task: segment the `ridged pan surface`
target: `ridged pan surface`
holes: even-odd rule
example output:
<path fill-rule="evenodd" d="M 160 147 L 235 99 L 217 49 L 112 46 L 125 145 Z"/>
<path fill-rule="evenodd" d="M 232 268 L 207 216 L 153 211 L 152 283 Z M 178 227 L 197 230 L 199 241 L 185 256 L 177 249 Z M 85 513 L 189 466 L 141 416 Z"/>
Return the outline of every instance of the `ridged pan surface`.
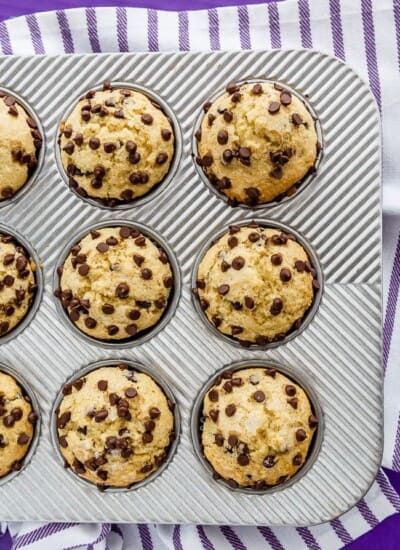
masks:
<path fill-rule="evenodd" d="M 22 96 L 40 117 L 47 138 L 44 165 L 33 187 L 18 200 L 0 209 L 0 221 L 16 229 L 31 243 L 43 262 L 46 287 L 42 303 L 32 323 L 18 336 L 0 347 L 0 361 L 15 368 L 30 384 L 38 397 L 43 417 L 40 440 L 32 460 L 20 474 L 0 487 L 0 517 L 4 520 L 165 523 L 303 525 L 328 521 L 352 507 L 368 490 L 380 463 L 382 446 L 381 289 L 381 240 L 380 125 L 376 104 L 366 84 L 348 66 L 317 51 L 274 51 L 264 52 L 125 54 L 19 57 L 0 58 L 1 85 Z M 272 359 L 286 365 L 293 377 L 303 372 L 312 383 L 324 415 L 324 437 L 317 460 L 307 474 L 288 488 L 262 496 L 237 493 L 212 481 L 195 454 L 190 435 L 190 416 L 197 393 L 215 371 L 232 362 L 251 358 Z M 50 411 L 59 388 L 72 374 L 93 361 L 123 357 L 151 365 L 166 379 L 178 401 L 182 420 L 181 440 L 172 462 L 160 476 L 144 487 L 122 494 L 102 493 L 77 481 L 65 471 L 55 455 L 49 435 Z M 300 335 L 284 345 L 263 352 L 237 348 L 211 334 L 194 309 L 190 293 L 190 277 L 194 259 L 203 242 L 223 225 L 255 217 L 281 221 L 301 232 L 319 256 L 325 281 L 321 304 L 311 324 Z M 191 139 L 199 109 L 208 97 L 231 81 L 257 77 L 281 80 L 307 95 L 320 118 L 324 139 L 324 156 L 315 179 L 299 195 L 279 205 L 255 211 L 229 207 L 200 181 L 191 157 Z M 107 349 L 86 341 L 67 328 L 57 312 L 52 291 L 52 277 L 56 260 L 68 240 L 85 226 L 114 218 L 142 222 L 158 232 L 167 240 L 177 256 L 183 274 L 183 291 L 176 313 L 164 329 L 145 344 L 124 350 Z M 57 168 L 55 150 L 59 122 L 72 100 L 105 80 L 142 84 L 158 93 L 175 112 L 183 132 L 183 154 L 179 170 L 165 191 L 146 204 L 116 213 L 86 203 L 69 190 Z"/>

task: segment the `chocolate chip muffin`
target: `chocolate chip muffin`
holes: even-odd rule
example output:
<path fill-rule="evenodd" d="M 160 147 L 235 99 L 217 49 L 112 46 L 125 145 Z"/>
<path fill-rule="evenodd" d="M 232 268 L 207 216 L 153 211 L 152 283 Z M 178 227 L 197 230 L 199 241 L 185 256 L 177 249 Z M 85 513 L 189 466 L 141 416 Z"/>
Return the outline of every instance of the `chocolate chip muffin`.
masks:
<path fill-rule="evenodd" d="M 72 112 L 61 126 L 60 146 L 62 163 L 69 178 L 69 183 L 80 195 L 96 199 L 109 206 L 131 201 L 146 194 L 164 179 L 168 172 L 174 155 L 174 132 L 169 119 L 155 102 L 139 91 L 117 88 L 113 90 L 107 82 L 102 91 L 90 92 L 76 104 Z"/>
<path fill-rule="evenodd" d="M 216 478 L 222 477 L 233 487 L 249 487 L 260 489 L 279 484 L 292 477 L 306 461 L 308 453 L 318 421 L 313 412 L 308 397 L 302 388 L 274 368 L 253 367 L 233 372 L 228 370 L 222 374 L 204 398 L 203 413 L 205 419 L 202 435 L 203 453 L 214 469 Z"/>
<path fill-rule="evenodd" d="M 277 229 L 260 227 L 257 223 L 252 223 L 247 226 L 231 226 L 229 231 L 216 241 L 205 254 L 200 263 L 198 270 L 196 287 L 194 291 L 207 318 L 219 331 L 238 340 L 244 345 L 256 344 L 262 346 L 274 341 L 282 340 L 291 330 L 299 328 L 303 318 L 313 301 L 314 293 L 320 288 L 316 272 L 301 244 L 297 242 L 293 235 L 282 232 Z"/>
<path fill-rule="evenodd" d="M 57 415 L 57 426 L 60 450 L 69 466 L 81 477 L 96 484 L 114 487 L 127 487 L 149 476 L 166 460 L 169 447 L 174 438 L 174 426 L 173 405 L 167 398 L 162 390 L 149 375 L 131 370 L 125 365 L 101 367 L 63 387 L 63 397 Z"/>
<path fill-rule="evenodd" d="M 143 331 L 152 327 L 159 321 L 167 307 L 173 283 L 173 277 L 167 254 L 147 237 L 131 227 L 105 227 L 91 232 L 78 243 L 73 246 L 63 265 L 59 270 L 60 280 L 60 288 L 55 292 L 72 321 L 82 331 L 95 338 L 113 341 L 134 337 Z"/>
<path fill-rule="evenodd" d="M 22 188 L 30 177 L 37 165 L 39 151 L 42 145 L 42 138 L 40 133 L 34 120 L 17 101 L 14 97 L 0 93 L 0 201 L 12 198 L 18 190 Z"/>
<path fill-rule="evenodd" d="M 255 84 L 228 85 L 225 93 L 212 102 L 205 103 L 204 109 L 206 113 L 196 134 L 198 145 L 197 163 L 202 167 L 207 177 L 217 190 L 227 196 L 231 205 L 242 203 L 251 206 L 280 199 L 286 194 L 291 194 L 296 191 L 296 186 L 309 172 L 313 171 L 319 150 L 318 140 L 314 120 L 304 103 L 296 96 L 279 84 L 263 82 Z"/>
<path fill-rule="evenodd" d="M 30 258 L 26 250 L 15 240 L 13 236 L 0 233 L 0 337 L 5 335 L 18 325 L 27 314 L 32 305 L 37 287 L 35 280 L 35 271 L 36 267 L 34 263 Z"/>
<path fill-rule="evenodd" d="M 34 435 L 35 426 L 37 421 L 37 414 L 33 409 L 29 398 L 13 377 L 0 371 L 0 478 L 8 474 L 13 471 L 17 471 L 21 469 L 23 460 L 29 451 L 30 445 Z"/>

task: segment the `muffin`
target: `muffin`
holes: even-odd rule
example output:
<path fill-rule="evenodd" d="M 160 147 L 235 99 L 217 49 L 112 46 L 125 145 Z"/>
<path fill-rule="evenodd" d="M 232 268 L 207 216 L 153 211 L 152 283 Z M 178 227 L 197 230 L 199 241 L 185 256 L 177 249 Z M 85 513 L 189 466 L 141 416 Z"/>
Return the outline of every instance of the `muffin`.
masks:
<path fill-rule="evenodd" d="M 314 293 L 319 289 L 316 271 L 312 266 L 305 250 L 292 234 L 283 233 L 277 229 L 260 227 L 257 223 L 252 223 L 247 226 L 233 226 L 208 249 L 198 267 L 196 287 L 194 291 L 207 318 L 218 331 L 239 341 L 244 345 L 256 344 L 262 346 L 274 341 L 282 340 L 291 331 L 300 327 L 303 318 L 313 302 Z"/>
<path fill-rule="evenodd" d="M 32 174 L 37 165 L 39 151 L 42 145 L 42 138 L 40 133 L 34 120 L 17 101 L 14 97 L 0 93 L 0 201 L 6 200 L 12 198 L 16 192 L 24 186 Z"/>
<path fill-rule="evenodd" d="M 129 369 L 126 364 L 99 368 L 63 387 L 63 397 L 58 410 L 56 420 L 60 450 L 68 465 L 81 477 L 95 484 L 112 487 L 127 487 L 144 479 L 157 470 L 166 459 L 170 445 L 174 438 L 174 424 L 173 405 L 167 398 L 162 390 L 149 375 Z"/>
<path fill-rule="evenodd" d="M 207 177 L 217 190 L 227 196 L 231 205 L 242 203 L 251 206 L 281 199 L 285 194 L 291 194 L 296 191 L 296 187 L 314 168 L 320 148 L 313 118 L 304 103 L 296 96 L 279 84 L 265 82 L 256 84 L 228 85 L 225 93 L 213 101 L 205 104 L 204 109 L 206 113 L 196 134 L 198 151 L 197 163 L 202 167 Z"/>
<path fill-rule="evenodd" d="M 37 287 L 35 279 L 35 265 L 24 248 L 15 240 L 13 236 L 0 233 L 0 337 L 8 333 L 20 323 L 27 314 L 32 305 Z"/>
<path fill-rule="evenodd" d="M 292 477 L 302 466 L 306 460 L 318 421 L 314 414 L 308 397 L 302 388 L 274 368 L 253 367 L 233 372 L 229 371 L 224 372 L 206 394 L 203 405 L 204 426 L 202 433 L 202 442 L 204 455 L 215 471 L 215 478 L 223 477 L 231 487 L 250 487 L 258 489 L 276 485 Z"/>
<path fill-rule="evenodd" d="M 168 172 L 174 155 L 174 132 L 170 121 L 157 103 L 139 91 L 118 88 L 113 89 L 106 82 L 102 91 L 90 92 L 78 102 L 68 117 L 61 125 L 60 143 L 62 164 L 69 178 L 69 183 L 81 196 L 94 198 L 109 206 L 131 201 L 146 194 L 164 179 Z"/>
<path fill-rule="evenodd" d="M 29 398 L 13 377 L 0 371 L 0 478 L 10 473 L 21 469 L 23 460 L 28 452 L 34 435 L 35 427 L 37 420 L 37 414 L 33 409 Z"/>
<path fill-rule="evenodd" d="M 58 271 L 60 278 L 60 286 L 55 293 L 66 310 L 70 320 L 83 332 L 97 339 L 115 341 L 133 337 L 156 324 L 166 310 L 173 285 L 173 277 L 167 254 L 139 230 L 125 227 L 106 227 L 92 231 L 72 247 L 63 265 Z"/>

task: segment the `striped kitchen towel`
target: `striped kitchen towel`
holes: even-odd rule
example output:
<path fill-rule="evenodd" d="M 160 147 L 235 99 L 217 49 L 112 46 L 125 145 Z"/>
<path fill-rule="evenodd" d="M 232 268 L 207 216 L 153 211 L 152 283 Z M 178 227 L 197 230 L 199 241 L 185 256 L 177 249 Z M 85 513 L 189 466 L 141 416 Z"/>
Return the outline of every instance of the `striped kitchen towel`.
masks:
<path fill-rule="evenodd" d="M 400 331 L 400 318 L 397 301 L 400 282 L 400 156 L 396 150 L 400 117 L 400 0 L 287 0 L 283 2 L 194 12 L 160 12 L 155 10 L 115 8 L 88 8 L 31 15 L 0 23 L 0 47 L 3 54 L 48 54 L 88 52 L 228 49 L 315 48 L 343 59 L 368 81 L 377 101 L 383 121 L 384 237 L 384 274 L 385 310 L 384 336 L 385 402 L 385 443 L 383 464 L 387 467 L 400 470 L 400 339 L 392 336 Z M 400 510 L 400 499 L 381 470 L 368 494 L 356 507 L 338 519 L 316 527 L 302 528 L 235 527 L 71 524 L 0 524 L 0 531 L 8 529 L 15 548 L 59 550 L 69 548 L 109 549 L 136 548 L 153 549 L 174 548 L 178 550 L 233 548 L 241 550 L 271 547 L 275 550 L 305 548 L 329 550 L 340 548 L 374 527 L 385 518 Z"/>

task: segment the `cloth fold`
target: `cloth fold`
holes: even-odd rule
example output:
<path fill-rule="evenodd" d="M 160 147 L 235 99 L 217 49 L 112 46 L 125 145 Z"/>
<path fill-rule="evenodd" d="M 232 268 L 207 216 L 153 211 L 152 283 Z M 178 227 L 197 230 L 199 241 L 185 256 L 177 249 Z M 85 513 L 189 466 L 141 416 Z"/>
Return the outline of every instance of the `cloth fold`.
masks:
<path fill-rule="evenodd" d="M 283 2 L 186 12 L 161 12 L 150 9 L 112 8 L 88 8 L 35 14 L 0 23 L 0 49 L 3 54 L 52 54 L 84 52 L 294 48 L 314 48 L 336 56 L 350 64 L 369 84 L 378 104 L 382 116 L 384 237 L 383 274 L 385 313 L 383 336 L 385 380 L 385 440 L 383 466 L 400 471 L 400 378 L 399 374 L 400 340 L 393 337 L 400 328 L 398 297 L 400 282 L 400 191 L 399 187 L 400 163 L 396 140 L 400 119 L 400 2 L 388 0 L 287 0 Z M 213 549 L 232 547 L 239 550 L 250 548 L 305 548 L 331 550 L 343 547 L 400 509 L 400 499 L 381 470 L 367 495 L 351 510 L 338 519 L 316 527 L 297 528 L 124 525 L 12 524 L 8 525 L 15 548 L 44 549 L 86 548 L 97 549 L 141 548 L 150 549 Z"/>

